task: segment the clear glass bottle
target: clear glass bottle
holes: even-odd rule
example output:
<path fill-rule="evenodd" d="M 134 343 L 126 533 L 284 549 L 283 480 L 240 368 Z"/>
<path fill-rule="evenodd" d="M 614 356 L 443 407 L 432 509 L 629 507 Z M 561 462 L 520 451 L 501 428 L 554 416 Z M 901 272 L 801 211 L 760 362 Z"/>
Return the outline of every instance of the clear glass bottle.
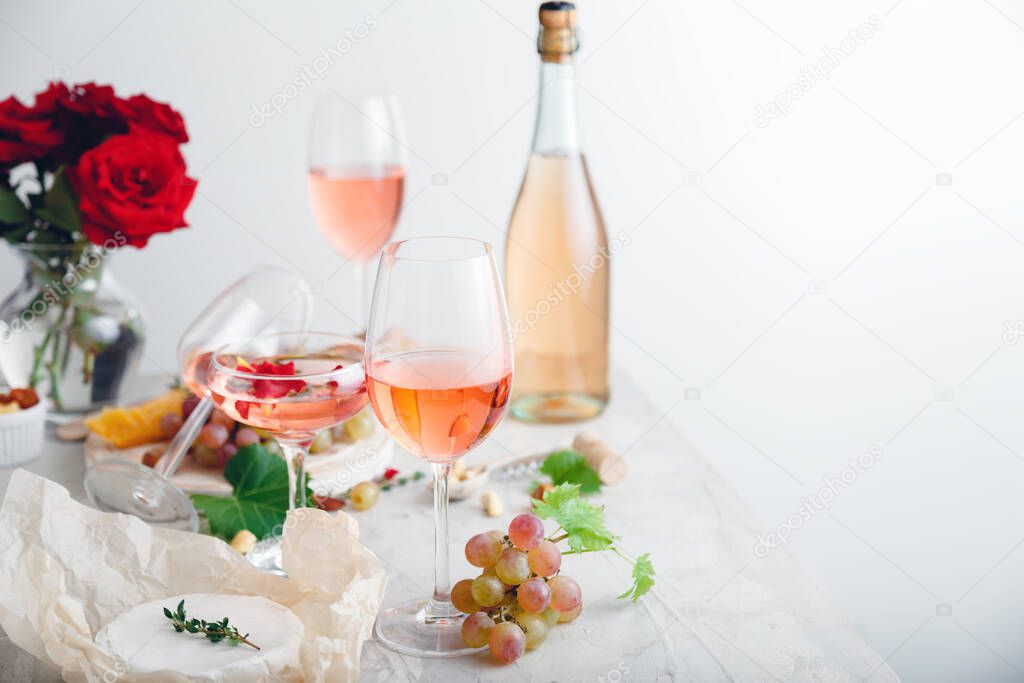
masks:
<path fill-rule="evenodd" d="M 609 254 L 605 227 L 579 144 L 576 116 L 574 54 L 578 48 L 573 3 L 547 2 L 540 6 L 540 32 L 537 46 L 541 56 L 541 88 L 532 152 L 510 223 L 506 248 L 506 281 L 516 365 L 511 412 L 518 419 L 537 422 L 570 422 L 594 417 L 603 410 L 609 399 L 608 374 Z"/>

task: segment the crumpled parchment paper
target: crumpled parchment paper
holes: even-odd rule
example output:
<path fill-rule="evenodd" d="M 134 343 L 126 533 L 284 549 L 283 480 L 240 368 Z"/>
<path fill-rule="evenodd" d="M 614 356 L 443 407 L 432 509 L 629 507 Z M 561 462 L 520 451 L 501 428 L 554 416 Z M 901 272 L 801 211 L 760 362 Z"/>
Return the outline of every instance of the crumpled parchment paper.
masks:
<path fill-rule="evenodd" d="M 358 523 L 343 513 L 328 514 L 314 509 L 292 511 L 284 526 L 283 561 L 289 578 L 263 574 L 221 540 L 212 537 L 152 527 L 132 516 L 100 512 L 71 500 L 67 490 L 53 482 L 20 469 L 13 474 L 0 513 L 0 624 L 13 642 L 40 659 L 58 667 L 67 682 L 185 680 L 169 672 L 142 676 L 126 674 L 125 665 L 93 642 L 97 632 L 116 616 L 140 603 L 186 593 L 216 593 L 261 595 L 291 609 L 305 627 L 299 676 L 304 681 L 355 681 L 358 675 L 360 650 L 369 635 L 386 586 L 386 574 L 376 557 L 358 541 Z M 268 674 L 253 681 L 281 680 Z"/>

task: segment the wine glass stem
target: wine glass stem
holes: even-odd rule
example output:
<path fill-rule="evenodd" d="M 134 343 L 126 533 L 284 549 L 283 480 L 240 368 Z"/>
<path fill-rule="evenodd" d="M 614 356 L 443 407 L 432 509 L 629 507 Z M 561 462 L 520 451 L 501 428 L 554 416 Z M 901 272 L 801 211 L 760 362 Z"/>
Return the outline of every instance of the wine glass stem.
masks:
<path fill-rule="evenodd" d="M 435 541 L 434 548 L 435 560 L 433 595 L 426 608 L 427 621 L 456 616 L 458 612 L 451 603 L 450 594 L 448 531 L 448 482 L 451 465 L 447 463 L 433 463 L 434 485 Z"/>
<path fill-rule="evenodd" d="M 278 437 L 277 441 L 281 448 L 288 472 L 289 488 L 289 511 L 308 506 L 304 494 L 306 486 L 305 466 L 308 456 L 308 450 L 311 439 L 292 440 Z"/>
<path fill-rule="evenodd" d="M 369 298 L 370 287 L 369 278 L 370 269 L 367 263 L 357 258 L 353 266 L 356 280 L 355 286 L 356 294 L 358 298 L 357 305 L 357 312 L 359 316 L 359 323 L 364 331 L 368 328 L 370 303 Z"/>
<path fill-rule="evenodd" d="M 159 461 L 157 467 L 157 472 L 166 479 L 174 475 L 178 468 L 185 454 L 189 449 L 201 429 L 205 423 L 214 406 L 214 401 L 207 393 L 194 408 L 189 417 L 178 431 Z"/>

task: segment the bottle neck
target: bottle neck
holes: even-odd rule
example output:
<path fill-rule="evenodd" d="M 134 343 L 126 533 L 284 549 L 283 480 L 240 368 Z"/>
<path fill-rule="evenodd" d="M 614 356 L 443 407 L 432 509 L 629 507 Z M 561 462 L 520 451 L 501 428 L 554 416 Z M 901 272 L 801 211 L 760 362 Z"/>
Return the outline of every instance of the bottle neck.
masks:
<path fill-rule="evenodd" d="M 540 73 L 540 91 L 535 130 L 532 148 L 532 154 L 567 156 L 577 156 L 580 152 L 576 113 L 575 84 L 575 70 L 573 61 L 569 59 L 561 62 L 542 61 Z"/>

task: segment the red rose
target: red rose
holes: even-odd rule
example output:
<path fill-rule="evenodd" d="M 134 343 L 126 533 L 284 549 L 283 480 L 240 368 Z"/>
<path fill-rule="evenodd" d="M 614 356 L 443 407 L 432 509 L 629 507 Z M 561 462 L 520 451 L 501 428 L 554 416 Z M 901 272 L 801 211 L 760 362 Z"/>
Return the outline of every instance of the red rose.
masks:
<path fill-rule="evenodd" d="M 301 392 L 308 384 L 302 380 L 278 380 L 261 378 L 252 380 L 252 395 L 258 398 L 281 398 L 293 392 Z M 271 377 L 275 376 L 286 377 L 296 375 L 296 370 L 294 362 L 284 363 L 276 363 L 269 361 L 261 361 L 253 365 L 240 360 L 237 365 L 237 369 L 246 373 Z"/>
<path fill-rule="evenodd" d="M 127 134 L 113 135 L 97 146 L 86 151 L 75 165 L 66 167 L 67 176 L 78 195 L 83 233 L 94 243 L 101 244 L 121 233 L 131 246 L 144 247 L 151 235 L 187 226 L 183 215 L 196 189 L 196 181 L 187 176 L 185 162 L 173 138 L 134 126 Z"/>
<path fill-rule="evenodd" d="M 65 163 L 75 163 L 82 154 L 100 144 L 110 135 L 128 133 L 129 121 L 117 104 L 122 101 L 117 98 L 112 87 L 89 83 L 74 85 L 70 90 L 61 83 L 52 83 L 50 88 L 39 97 L 53 97 L 58 104 L 57 124 L 64 134 L 66 142 L 55 153 L 56 160 Z"/>
<path fill-rule="evenodd" d="M 116 106 L 123 116 L 133 124 L 147 129 L 166 134 L 179 143 L 186 143 L 189 139 L 182 116 L 166 103 L 156 102 L 145 95 L 139 94 L 125 100 L 118 100 Z"/>
<path fill-rule="evenodd" d="M 54 116 L 55 99 L 48 96 L 50 91 L 37 96 L 35 106 L 28 107 L 12 96 L 0 102 L 0 168 L 8 168 L 44 157 L 49 154 L 64 141 L 63 133 L 57 126 Z"/>
<path fill-rule="evenodd" d="M 66 109 L 81 115 L 85 115 L 100 119 L 124 120 L 117 106 L 118 99 L 110 85 L 98 85 L 91 82 L 76 85 L 69 89 L 65 89 L 65 93 L 61 100 L 62 106 Z M 63 84 L 51 84 L 52 88 Z"/>

